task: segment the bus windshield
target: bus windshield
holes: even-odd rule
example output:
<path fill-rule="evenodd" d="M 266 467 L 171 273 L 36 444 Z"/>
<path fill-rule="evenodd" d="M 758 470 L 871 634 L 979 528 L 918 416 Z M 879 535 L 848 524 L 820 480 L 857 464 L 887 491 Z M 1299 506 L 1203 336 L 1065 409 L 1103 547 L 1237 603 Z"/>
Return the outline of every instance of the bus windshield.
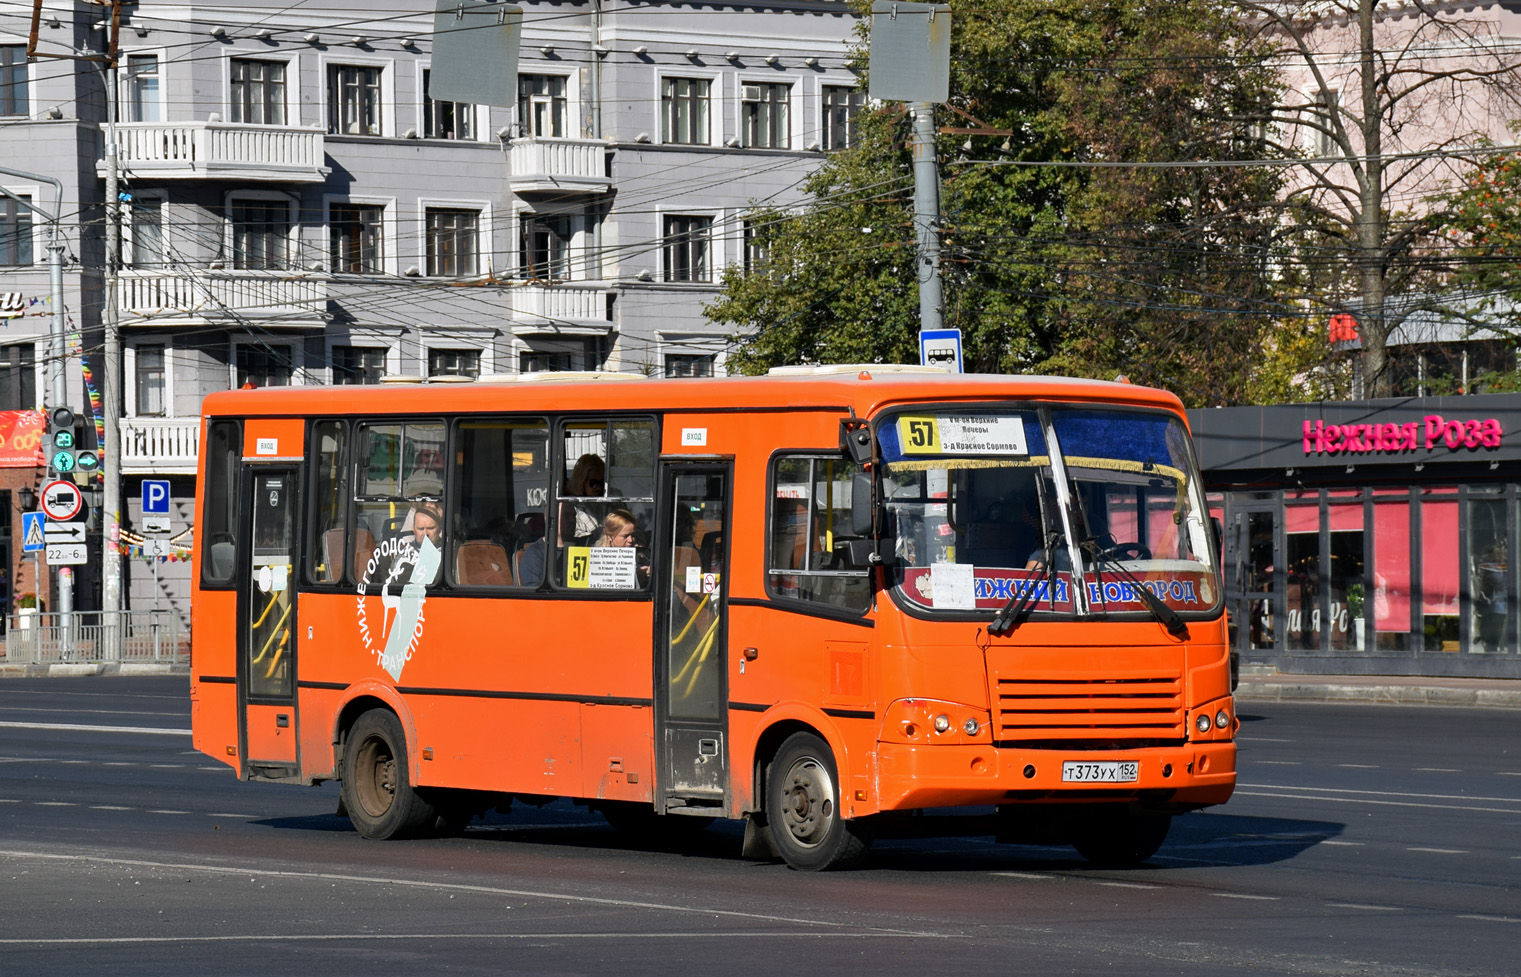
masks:
<path fill-rule="evenodd" d="M 1046 406 L 1021 409 L 952 408 L 917 409 L 892 415 L 879 425 L 884 491 L 894 538 L 894 596 L 920 612 L 997 612 L 1013 599 L 1034 612 L 1079 615 L 1156 612 L 1139 588 L 1182 615 L 1213 611 L 1219 598 L 1201 488 L 1183 422 L 1172 414 L 1127 409 Z"/>

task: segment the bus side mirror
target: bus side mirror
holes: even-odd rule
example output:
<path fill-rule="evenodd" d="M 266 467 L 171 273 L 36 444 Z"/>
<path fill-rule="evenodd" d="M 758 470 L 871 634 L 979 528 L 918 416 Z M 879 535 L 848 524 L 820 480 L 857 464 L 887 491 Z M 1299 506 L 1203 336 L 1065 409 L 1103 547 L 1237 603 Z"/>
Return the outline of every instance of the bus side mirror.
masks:
<path fill-rule="evenodd" d="M 840 441 L 841 449 L 856 465 L 864 467 L 872 462 L 872 438 L 870 428 L 866 421 L 855 418 L 840 419 Z"/>
<path fill-rule="evenodd" d="M 852 475 L 851 516 L 851 535 L 864 538 L 872 536 L 874 528 L 872 496 L 873 487 L 871 473 L 860 472 Z"/>
<path fill-rule="evenodd" d="M 1224 531 L 1223 524 L 1220 518 L 1212 515 L 1210 519 L 1211 528 L 1213 533 L 1217 559 L 1217 565 L 1223 569 L 1224 561 Z"/>

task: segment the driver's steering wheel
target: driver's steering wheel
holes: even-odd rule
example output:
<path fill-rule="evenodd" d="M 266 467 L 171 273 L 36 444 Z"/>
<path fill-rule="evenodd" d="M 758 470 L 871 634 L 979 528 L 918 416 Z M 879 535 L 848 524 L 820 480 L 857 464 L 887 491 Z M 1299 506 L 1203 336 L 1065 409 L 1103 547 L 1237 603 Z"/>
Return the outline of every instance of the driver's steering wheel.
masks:
<path fill-rule="evenodd" d="M 1152 555 L 1149 548 L 1138 542 L 1129 542 L 1125 543 L 1119 543 L 1105 550 L 1102 555 L 1105 559 L 1130 560 L 1150 560 Z"/>

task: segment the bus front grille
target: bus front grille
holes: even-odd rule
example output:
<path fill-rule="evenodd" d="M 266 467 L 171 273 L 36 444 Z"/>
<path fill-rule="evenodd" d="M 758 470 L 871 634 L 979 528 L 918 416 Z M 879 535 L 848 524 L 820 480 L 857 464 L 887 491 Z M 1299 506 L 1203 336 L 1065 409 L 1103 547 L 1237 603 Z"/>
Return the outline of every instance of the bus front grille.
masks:
<path fill-rule="evenodd" d="M 1163 741 L 1180 742 L 1187 736 L 1181 677 L 1175 676 L 1138 676 L 1134 677 L 1022 679 L 994 677 L 994 740 L 1000 743 L 1060 742 L 1095 747 L 1119 748 Z"/>

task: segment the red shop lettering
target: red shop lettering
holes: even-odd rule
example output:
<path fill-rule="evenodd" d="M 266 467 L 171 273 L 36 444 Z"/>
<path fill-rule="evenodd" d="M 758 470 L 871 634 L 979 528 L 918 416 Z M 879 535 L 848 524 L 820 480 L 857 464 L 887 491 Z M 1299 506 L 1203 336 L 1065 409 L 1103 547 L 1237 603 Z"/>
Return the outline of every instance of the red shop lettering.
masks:
<path fill-rule="evenodd" d="M 1425 416 L 1420 422 L 1329 425 L 1320 420 L 1303 422 L 1303 451 L 1307 454 L 1359 454 L 1376 452 L 1391 453 L 1416 450 L 1421 447 L 1430 451 L 1442 445 L 1452 450 L 1500 447 L 1503 435 L 1502 426 L 1497 418 L 1451 420 L 1435 414 Z"/>

